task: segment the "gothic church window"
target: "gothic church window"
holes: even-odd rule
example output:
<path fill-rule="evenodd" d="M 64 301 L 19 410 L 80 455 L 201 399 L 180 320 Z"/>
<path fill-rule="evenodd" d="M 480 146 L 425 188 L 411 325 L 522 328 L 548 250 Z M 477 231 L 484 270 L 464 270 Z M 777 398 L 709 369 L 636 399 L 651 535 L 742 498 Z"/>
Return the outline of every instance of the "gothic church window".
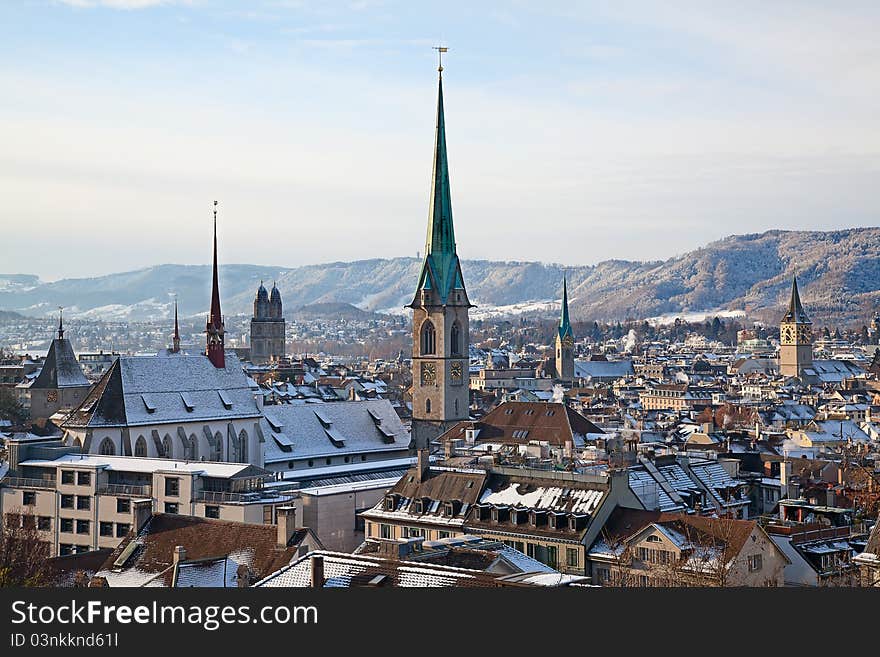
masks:
<path fill-rule="evenodd" d="M 422 355 L 432 355 L 436 353 L 436 334 L 434 326 L 430 320 L 426 320 L 423 324 L 422 331 Z"/>

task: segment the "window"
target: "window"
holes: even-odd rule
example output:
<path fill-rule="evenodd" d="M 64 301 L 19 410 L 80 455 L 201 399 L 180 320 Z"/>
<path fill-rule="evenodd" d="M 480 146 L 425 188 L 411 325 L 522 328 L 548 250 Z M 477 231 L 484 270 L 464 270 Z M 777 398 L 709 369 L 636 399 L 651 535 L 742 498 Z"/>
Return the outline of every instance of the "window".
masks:
<path fill-rule="evenodd" d="M 99 532 L 100 536 L 105 537 L 112 537 L 114 532 L 114 526 L 112 522 L 99 522 Z"/>
<path fill-rule="evenodd" d="M 428 414 L 432 413 L 431 412 L 431 400 L 426 398 L 425 403 L 425 412 Z"/>
<path fill-rule="evenodd" d="M 661 542 L 661 538 L 659 536 L 655 535 L 649 535 L 646 539 L 647 542 Z"/>
<path fill-rule="evenodd" d="M 116 523 L 116 537 L 125 537 L 129 533 L 130 529 L 130 525 L 125 523 Z"/>
<path fill-rule="evenodd" d="M 27 506 L 31 506 L 36 504 L 36 493 L 32 491 L 22 491 L 22 503 Z"/>
<path fill-rule="evenodd" d="M 117 498 L 117 513 L 129 513 L 131 508 L 131 500 L 124 498 Z"/>
<path fill-rule="evenodd" d="M 362 454 L 361 457 L 361 461 L 364 462 L 368 459 L 367 458 L 365 454 Z"/>
<path fill-rule="evenodd" d="M 37 520 L 37 528 L 42 531 L 51 531 L 51 517 L 44 516 L 40 516 Z"/>
<path fill-rule="evenodd" d="M 89 486 L 91 483 L 91 472 L 77 472 L 77 485 L 82 486 Z"/>
<path fill-rule="evenodd" d="M 65 533 L 73 533 L 74 526 L 73 523 L 73 519 L 67 518 L 60 518 L 60 532 Z"/>
<path fill-rule="evenodd" d="M 175 478 L 165 477 L 165 495 L 175 497 L 179 496 L 179 479 Z"/>
<path fill-rule="evenodd" d="M 451 533 L 452 532 L 440 530 L 442 531 L 438 531 L 438 539 L 442 539 L 449 538 L 451 537 Z"/>
<path fill-rule="evenodd" d="M 432 355 L 436 353 L 436 333 L 433 323 L 429 320 L 425 320 L 422 326 L 422 355 Z"/>
<path fill-rule="evenodd" d="M 273 506 L 269 505 L 263 505 L 263 524 L 273 524 Z"/>
<path fill-rule="evenodd" d="M 100 455 L 115 455 L 115 447 L 113 441 L 108 437 L 101 442 L 100 449 Z"/>
<path fill-rule="evenodd" d="M 74 471 L 66 470 L 62 470 L 61 475 L 61 483 L 65 485 L 74 485 L 74 479 L 75 475 Z"/>
<path fill-rule="evenodd" d="M 164 505 L 164 512 L 167 514 L 178 514 L 179 510 L 179 505 L 176 503 L 170 503 L 166 502 Z"/>
<path fill-rule="evenodd" d="M 77 554 L 84 553 L 91 551 L 90 550 L 89 546 L 85 545 L 78 545 L 74 547 L 76 555 Z"/>
<path fill-rule="evenodd" d="M 88 534 L 90 531 L 90 520 L 76 520 L 76 534 Z"/>
<path fill-rule="evenodd" d="M 393 530 L 391 525 L 384 524 L 380 524 L 380 538 L 389 539 L 393 538 Z"/>
<path fill-rule="evenodd" d="M 449 352 L 454 356 L 461 356 L 461 328 L 456 320 L 452 325 L 452 329 L 449 333 Z"/>
<path fill-rule="evenodd" d="M 147 457 L 147 444 L 145 439 L 143 436 L 139 436 L 135 444 L 134 456 L 139 457 Z"/>
<path fill-rule="evenodd" d="M 74 546 L 70 544 L 59 544 L 59 556 L 65 556 L 70 555 L 74 553 Z"/>
<path fill-rule="evenodd" d="M 578 550 L 575 548 L 566 548 L 566 565 L 569 567 L 577 567 L 579 564 L 579 559 Z"/>
<path fill-rule="evenodd" d="M 344 463 L 348 463 L 350 462 L 350 458 L 349 456 L 345 456 L 344 459 Z"/>
<path fill-rule="evenodd" d="M 748 558 L 748 568 L 749 572 L 754 572 L 762 570 L 762 557 L 761 553 L 756 555 L 750 555 Z"/>
<path fill-rule="evenodd" d="M 67 495 L 63 494 L 61 497 L 61 508 L 65 508 L 70 509 L 74 508 L 74 495 Z"/>
<path fill-rule="evenodd" d="M 313 467 L 314 465 L 314 461 L 312 460 L 308 460 L 308 467 Z"/>
<path fill-rule="evenodd" d="M 205 506 L 205 517 L 207 518 L 220 519 L 220 506 Z"/>
<path fill-rule="evenodd" d="M 76 506 L 77 510 L 90 510 L 90 497 L 86 496 L 77 496 L 76 501 Z"/>
<path fill-rule="evenodd" d="M 330 458 L 326 458 L 325 463 L 327 465 L 331 465 L 332 461 L 332 459 Z"/>

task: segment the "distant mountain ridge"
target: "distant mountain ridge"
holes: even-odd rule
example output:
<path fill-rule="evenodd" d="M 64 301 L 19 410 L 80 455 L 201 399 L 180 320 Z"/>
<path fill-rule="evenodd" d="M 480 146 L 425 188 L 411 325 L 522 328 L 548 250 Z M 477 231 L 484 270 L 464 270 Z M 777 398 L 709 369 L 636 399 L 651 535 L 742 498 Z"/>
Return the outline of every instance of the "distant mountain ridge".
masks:
<path fill-rule="evenodd" d="M 830 231 L 775 231 L 727 237 L 690 252 L 661 261 L 645 262 L 610 260 L 593 265 L 573 266 L 517 261 L 501 262 L 482 260 L 463 261 L 463 271 L 472 301 L 482 309 L 559 300 L 563 270 L 568 277 L 572 315 L 575 320 L 621 320 L 700 311 L 741 310 L 751 316 L 775 322 L 789 292 L 792 275 L 798 274 L 803 302 L 814 319 L 831 322 L 864 321 L 880 304 L 880 228 L 872 227 Z M 205 313 L 209 298 L 210 266 L 164 264 L 129 272 L 46 283 L 30 275 L 0 275 L 0 308 L 34 316 L 53 314 L 61 304 L 72 317 L 143 320 L 170 317 L 173 292 L 177 294 L 183 315 Z M 225 314 L 251 314 L 254 293 L 261 280 L 277 282 L 289 315 L 299 308 L 323 304 L 349 304 L 368 312 L 403 312 L 403 306 L 411 300 L 421 261 L 403 257 L 330 263 L 289 268 L 241 264 L 221 264 L 221 292 Z"/>

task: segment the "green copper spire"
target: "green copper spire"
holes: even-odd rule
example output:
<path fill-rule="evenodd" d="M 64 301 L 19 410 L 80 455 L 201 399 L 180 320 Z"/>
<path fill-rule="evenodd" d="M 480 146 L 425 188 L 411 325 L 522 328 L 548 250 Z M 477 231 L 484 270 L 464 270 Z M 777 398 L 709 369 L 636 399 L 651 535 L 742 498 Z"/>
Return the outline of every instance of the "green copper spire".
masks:
<path fill-rule="evenodd" d="M 558 330 L 560 338 L 565 338 L 567 335 L 573 337 L 573 331 L 570 323 L 567 290 L 567 281 L 564 274 L 563 285 L 563 294 L 561 308 L 561 313 Z"/>
<path fill-rule="evenodd" d="M 442 77 L 442 72 L 439 81 L 439 85 L 432 183 L 428 225 L 425 251 L 426 255 L 435 254 L 452 254 L 456 252 L 453 224 L 445 129 L 443 98 Z"/>
<path fill-rule="evenodd" d="M 433 169 L 425 252 L 425 257 L 419 277 L 417 293 L 421 290 L 436 290 L 440 304 L 447 304 L 451 290 L 465 290 L 456 248 L 453 223 L 450 184 L 446 141 L 441 64 L 438 85 L 438 98 Z"/>

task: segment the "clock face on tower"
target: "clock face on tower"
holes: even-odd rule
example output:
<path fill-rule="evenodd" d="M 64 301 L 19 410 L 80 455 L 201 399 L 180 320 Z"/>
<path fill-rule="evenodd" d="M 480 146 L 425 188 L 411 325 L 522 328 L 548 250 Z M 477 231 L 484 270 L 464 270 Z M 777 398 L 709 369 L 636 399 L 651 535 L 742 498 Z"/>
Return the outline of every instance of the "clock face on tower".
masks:
<path fill-rule="evenodd" d="M 422 385 L 432 385 L 436 383 L 436 368 L 435 363 L 429 362 L 423 362 L 421 365 L 421 381 Z"/>
<path fill-rule="evenodd" d="M 789 325 L 784 325 L 781 330 L 781 339 L 782 343 L 787 344 L 791 344 L 794 340 L 794 331 L 793 327 Z"/>
<path fill-rule="evenodd" d="M 566 336 L 562 341 L 563 345 L 567 347 L 573 347 L 574 343 L 574 339 L 570 336 Z"/>
<path fill-rule="evenodd" d="M 463 375 L 463 367 L 461 361 L 453 361 L 450 366 L 450 370 L 451 378 L 453 384 L 461 384 Z"/>
<path fill-rule="evenodd" d="M 798 326 L 797 333 L 798 343 L 810 343 L 811 339 L 811 327 L 804 325 L 800 325 L 802 326 Z"/>

